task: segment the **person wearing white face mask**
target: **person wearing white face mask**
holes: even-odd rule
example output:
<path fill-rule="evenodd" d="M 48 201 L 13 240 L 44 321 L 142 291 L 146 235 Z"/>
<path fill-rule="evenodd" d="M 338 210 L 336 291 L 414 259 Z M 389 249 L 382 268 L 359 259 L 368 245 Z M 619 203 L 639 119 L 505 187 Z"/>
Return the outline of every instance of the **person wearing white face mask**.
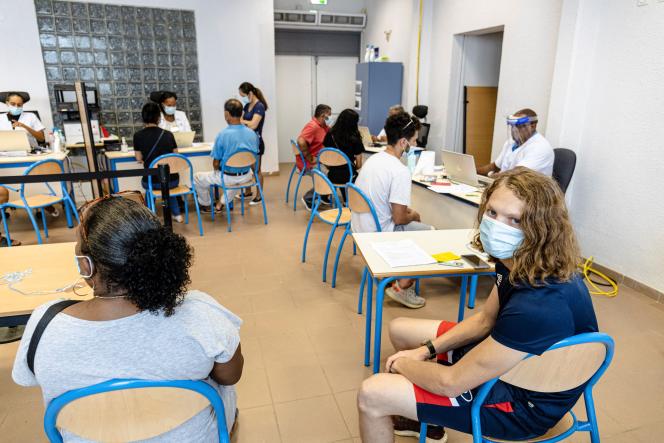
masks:
<path fill-rule="evenodd" d="M 446 440 L 445 427 L 472 434 L 471 411 L 477 388 L 487 381 L 507 373 L 529 354 L 540 355 L 558 341 L 578 334 L 599 331 L 590 295 L 577 268 L 580 253 L 561 190 L 551 178 L 522 166 L 497 175 L 494 182 L 484 191 L 477 219 L 479 229 L 473 241 L 474 247 L 487 253 L 496 261 L 496 284 L 480 311 L 458 323 L 435 320 L 397 318 L 389 324 L 390 339 L 398 352 L 387 359 L 386 374 L 375 375 L 364 382 L 358 395 L 362 441 L 375 443 L 393 441 L 392 431 L 398 435 L 419 436 L 419 422 L 439 425 L 427 428 L 428 440 Z M 499 380 L 480 409 L 483 435 L 495 439 L 515 441 L 539 437 L 555 425 L 577 402 L 587 383 L 563 392 L 550 393 L 534 392 Z"/>
<path fill-rule="evenodd" d="M 411 176 L 409 168 L 401 162 L 401 157 L 410 150 L 410 146 L 415 146 L 420 125 L 419 120 L 404 112 L 389 116 L 384 124 L 388 143 L 384 151 L 373 155 L 367 159 L 359 173 L 355 183 L 367 196 L 374 206 L 382 231 L 407 231 L 430 230 L 434 228 L 421 222 L 419 213 L 409 207 L 411 195 Z M 386 296 L 410 308 L 422 308 L 425 303 L 425 299 L 416 295 L 412 279 L 401 279 L 386 290 Z M 373 218 L 370 213 L 352 213 L 351 224 L 353 232 L 372 232 L 376 230 Z"/>
<path fill-rule="evenodd" d="M 552 175 L 554 159 L 554 152 L 549 142 L 537 130 L 538 116 L 533 110 L 525 108 L 508 117 L 506 121 L 509 132 L 509 136 L 495 162 L 477 168 L 477 173 L 483 175 L 490 175 L 497 172 L 510 170 L 520 166 L 524 166 L 548 176 Z"/>
<path fill-rule="evenodd" d="M 150 94 L 150 100 L 158 103 L 162 111 L 158 126 L 163 129 L 173 132 L 189 132 L 192 130 L 188 119 L 185 113 L 177 109 L 177 96 L 175 92 L 167 91 L 157 91 Z"/>
<path fill-rule="evenodd" d="M 265 115 L 268 108 L 267 102 L 261 90 L 248 82 L 243 82 L 239 87 L 240 100 L 243 105 L 243 113 L 241 121 L 242 124 L 255 131 L 259 139 L 259 161 L 255 173 L 263 190 L 264 179 L 261 171 L 262 157 L 265 151 L 265 144 L 262 136 L 262 132 L 265 121 Z M 261 198 L 257 188 L 256 196 L 250 201 L 249 205 L 256 205 L 261 204 Z M 244 196 L 251 196 L 251 189 L 247 189 Z"/>
<path fill-rule="evenodd" d="M 31 147 L 34 148 L 45 140 L 44 131 L 45 127 L 39 119 L 34 113 L 23 111 L 23 107 L 30 99 L 30 95 L 25 92 L 8 92 L 0 95 L 5 95 L 5 103 L 8 108 L 8 112 L 0 114 L 0 130 L 4 131 L 9 130 L 23 130 L 27 132 Z"/>

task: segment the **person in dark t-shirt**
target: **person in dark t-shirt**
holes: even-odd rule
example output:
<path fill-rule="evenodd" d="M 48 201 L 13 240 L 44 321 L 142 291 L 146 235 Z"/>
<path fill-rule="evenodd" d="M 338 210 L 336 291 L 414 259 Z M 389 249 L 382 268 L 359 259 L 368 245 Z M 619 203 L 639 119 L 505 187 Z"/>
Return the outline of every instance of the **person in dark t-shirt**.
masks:
<path fill-rule="evenodd" d="M 265 121 L 265 117 L 268 106 L 267 102 L 261 90 L 248 82 L 243 82 L 239 87 L 238 91 L 243 107 L 243 114 L 241 119 L 241 123 L 251 129 L 254 130 L 259 140 L 259 163 L 256 169 L 255 173 L 262 188 L 264 184 L 264 179 L 261 171 L 262 157 L 265 151 L 265 146 L 262 132 Z M 255 197 L 250 201 L 249 205 L 254 205 L 261 204 L 261 197 L 257 186 Z M 251 191 L 249 188 L 245 190 L 245 196 L 251 196 Z"/>
<path fill-rule="evenodd" d="M 158 125 L 161 114 L 161 109 L 156 103 L 150 102 L 144 105 L 142 109 L 142 117 L 145 127 L 134 134 L 133 141 L 133 145 L 137 161 L 143 163 L 144 168 L 148 169 L 153 160 L 162 155 L 172 153 L 177 147 L 175 139 L 171 131 L 160 128 Z M 169 201 L 174 220 L 180 224 L 183 220 L 177 198 L 172 196 Z M 169 189 L 176 188 L 179 184 L 179 174 L 170 174 Z M 160 189 L 160 182 L 153 177 L 152 182 L 153 189 Z M 148 182 L 146 177 L 142 177 L 142 185 L 144 189 L 148 189 Z"/>
<path fill-rule="evenodd" d="M 377 374 L 365 380 L 359 393 L 360 425 L 363 435 L 383 435 L 392 438 L 392 425 L 397 435 L 414 435 L 420 430 L 418 421 L 440 426 L 429 426 L 429 439 L 443 439 L 445 427 L 472 434 L 471 409 L 477 389 L 487 381 L 505 374 L 529 354 L 540 355 L 558 341 L 578 334 L 599 331 L 589 292 L 577 270 L 579 250 L 560 188 L 551 178 L 522 166 L 498 175 L 484 193 L 478 214 L 479 231 L 472 242 L 473 247 L 488 254 L 496 263 L 496 285 L 479 312 L 457 324 L 445 321 L 399 318 L 390 323 L 390 338 L 398 352 L 386 359 L 387 374 Z M 520 440 L 541 436 L 554 426 L 575 405 L 587 383 L 565 392 L 545 393 L 526 390 L 499 380 L 491 390 L 480 411 L 483 435 L 497 439 Z M 425 361 L 435 357 L 439 365 Z"/>
<path fill-rule="evenodd" d="M 359 114 L 355 111 L 351 109 L 344 109 L 338 116 L 334 124 L 326 135 L 323 143 L 324 147 L 333 147 L 338 149 L 344 153 L 350 159 L 352 168 L 352 176 L 349 176 L 349 171 L 347 165 L 339 166 L 332 166 L 328 168 L 328 177 L 333 184 L 343 185 L 349 182 L 354 182 L 357 175 L 357 170 L 361 167 L 364 148 L 358 126 L 359 118 Z M 345 200 L 345 191 L 342 187 L 342 193 Z"/>

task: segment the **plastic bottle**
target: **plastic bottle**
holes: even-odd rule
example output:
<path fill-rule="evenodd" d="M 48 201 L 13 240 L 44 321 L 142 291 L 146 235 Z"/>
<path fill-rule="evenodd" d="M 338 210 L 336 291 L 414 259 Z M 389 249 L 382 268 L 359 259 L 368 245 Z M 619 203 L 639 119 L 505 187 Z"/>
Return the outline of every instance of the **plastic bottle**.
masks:
<path fill-rule="evenodd" d="M 59 129 L 55 128 L 53 130 L 52 136 L 53 140 L 51 148 L 53 152 L 61 152 L 62 150 L 62 139 L 60 138 Z"/>
<path fill-rule="evenodd" d="M 372 53 L 371 45 L 366 45 L 365 55 L 364 56 L 364 60 L 365 62 L 369 62 L 371 58 L 371 51 Z"/>
<path fill-rule="evenodd" d="M 121 152 L 128 152 L 128 145 L 125 137 L 123 135 L 121 142 Z"/>
<path fill-rule="evenodd" d="M 46 140 L 48 146 L 51 151 L 54 151 L 54 134 L 55 128 L 52 129 L 54 130 L 49 131 L 47 135 Z"/>
<path fill-rule="evenodd" d="M 410 150 L 407 154 L 407 159 L 408 167 L 412 176 L 413 172 L 414 173 L 416 167 L 417 161 L 416 155 L 414 150 Z"/>
<path fill-rule="evenodd" d="M 380 57 L 379 56 L 379 47 L 375 47 L 372 49 L 374 49 L 373 60 L 371 60 L 375 62 L 379 61 Z"/>

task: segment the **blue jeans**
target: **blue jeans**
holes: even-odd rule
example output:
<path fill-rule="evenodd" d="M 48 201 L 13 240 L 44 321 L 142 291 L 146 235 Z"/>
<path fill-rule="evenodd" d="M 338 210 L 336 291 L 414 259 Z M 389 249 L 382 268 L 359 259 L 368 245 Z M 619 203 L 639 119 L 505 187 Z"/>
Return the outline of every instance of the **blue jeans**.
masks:
<path fill-rule="evenodd" d="M 177 197 L 169 197 L 169 204 L 171 211 L 172 215 L 176 216 L 181 214 L 180 208 Z M 169 182 L 169 189 L 173 189 L 179 185 L 179 176 Z M 153 179 L 152 184 L 152 188 L 156 190 L 161 190 L 161 184 L 157 181 Z M 147 190 L 147 179 L 143 179 L 142 184 L 143 188 Z"/>

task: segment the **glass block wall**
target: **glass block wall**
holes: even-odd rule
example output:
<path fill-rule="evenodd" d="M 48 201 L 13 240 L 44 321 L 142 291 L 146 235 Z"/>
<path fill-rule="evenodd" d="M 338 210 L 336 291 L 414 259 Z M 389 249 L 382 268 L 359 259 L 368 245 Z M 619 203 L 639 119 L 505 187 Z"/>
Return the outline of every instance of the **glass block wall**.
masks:
<path fill-rule="evenodd" d="M 50 0 L 35 0 L 38 25 L 51 105 L 55 111 L 54 84 L 72 84 L 77 80 L 85 81 L 86 85 L 95 84 L 99 94 L 101 123 L 111 132 L 131 140 L 133 133 L 142 128 L 141 109 L 151 92 L 158 90 L 172 90 L 178 95 L 178 108 L 186 113 L 199 141 L 202 134 L 202 126 L 194 12 L 186 10 L 164 9 Z M 61 126 L 62 120 L 58 112 L 54 112 L 53 117 L 56 126 Z"/>

